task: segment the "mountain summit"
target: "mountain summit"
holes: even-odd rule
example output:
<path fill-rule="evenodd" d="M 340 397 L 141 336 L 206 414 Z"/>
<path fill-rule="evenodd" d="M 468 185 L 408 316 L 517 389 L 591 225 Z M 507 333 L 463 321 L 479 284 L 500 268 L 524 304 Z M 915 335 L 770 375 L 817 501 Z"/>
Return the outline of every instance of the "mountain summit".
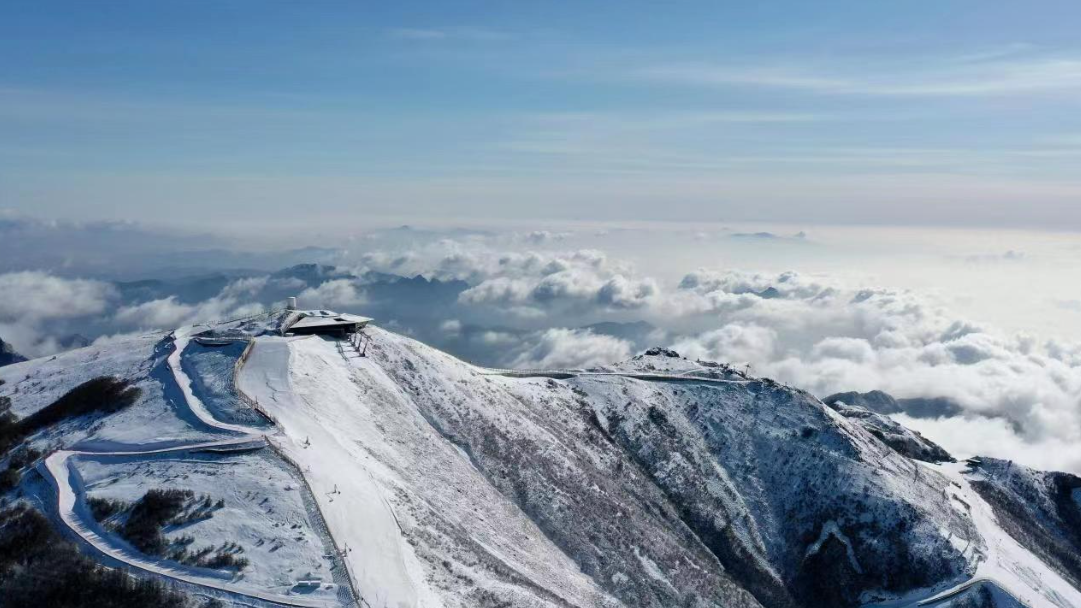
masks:
<path fill-rule="evenodd" d="M 91 378 L 111 375 L 130 381 L 140 397 L 124 410 L 71 417 L 28 434 L 22 442 L 45 453 L 36 468 L 50 489 L 23 473 L 21 487 L 55 509 L 54 523 L 81 538 L 90 557 L 232 604 L 408 606 L 754 607 L 885 606 L 1081 606 L 1081 479 L 985 458 L 956 463 L 944 450 L 859 404 L 829 406 L 803 391 L 717 363 L 692 361 L 659 347 L 620 364 L 585 370 L 512 371 L 476 367 L 401 335 L 373 326 L 346 338 L 282 335 L 284 318 L 270 314 L 215 328 L 185 328 L 168 335 L 152 334 L 6 367 L 0 373 L 14 415 L 24 421 Z"/>

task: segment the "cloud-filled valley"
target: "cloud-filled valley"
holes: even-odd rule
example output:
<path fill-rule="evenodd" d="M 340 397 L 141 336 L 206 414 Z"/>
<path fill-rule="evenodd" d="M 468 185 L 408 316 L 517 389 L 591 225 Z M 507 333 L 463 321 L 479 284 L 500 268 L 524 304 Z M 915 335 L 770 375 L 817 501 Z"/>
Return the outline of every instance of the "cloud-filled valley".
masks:
<path fill-rule="evenodd" d="M 301 306 L 360 312 L 377 318 L 377 322 L 482 365 L 513 368 L 592 367 L 623 360 L 651 346 L 669 346 L 688 358 L 728 362 L 824 396 L 837 392 L 883 390 L 900 399 L 924 399 L 925 408 L 895 414 L 930 437 L 963 454 L 979 453 L 1017 459 L 1033 466 L 1081 471 L 1081 455 L 1068 448 L 1081 439 L 1081 347 L 1072 341 L 1010 334 L 963 319 L 934 299 L 913 291 L 852 282 L 851 278 L 818 273 L 747 271 L 704 263 L 673 278 L 651 276 L 623 258 L 583 246 L 564 234 L 544 232 L 427 231 L 405 228 L 365 234 L 331 255 L 336 265 L 306 264 L 270 271 L 219 268 L 177 278 L 165 271 L 156 279 L 120 280 L 71 276 L 50 269 L 0 273 L 0 336 L 26 356 L 46 356 L 89 340 L 106 340 L 115 335 L 243 316 L 298 295 Z M 263 261 L 269 265 L 279 260 L 276 253 Z"/>

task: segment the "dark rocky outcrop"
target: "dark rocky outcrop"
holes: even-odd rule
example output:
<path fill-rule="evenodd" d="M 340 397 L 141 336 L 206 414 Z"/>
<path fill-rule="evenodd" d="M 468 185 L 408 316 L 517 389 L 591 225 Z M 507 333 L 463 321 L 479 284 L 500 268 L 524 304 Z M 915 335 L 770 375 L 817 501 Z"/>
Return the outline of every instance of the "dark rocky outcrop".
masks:
<path fill-rule="evenodd" d="M 0 367 L 24 361 L 28 360 L 27 359 L 15 351 L 13 347 L 2 339 L 0 339 Z"/>
<path fill-rule="evenodd" d="M 681 356 L 679 353 L 673 350 L 661 347 L 652 347 L 645 351 L 642 356 L 656 356 L 674 358 L 680 358 Z"/>

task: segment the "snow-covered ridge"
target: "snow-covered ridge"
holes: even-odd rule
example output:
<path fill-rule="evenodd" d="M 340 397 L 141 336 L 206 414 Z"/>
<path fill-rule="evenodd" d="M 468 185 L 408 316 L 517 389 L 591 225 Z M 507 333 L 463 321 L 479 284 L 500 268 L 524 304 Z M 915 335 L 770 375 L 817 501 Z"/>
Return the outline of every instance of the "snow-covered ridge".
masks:
<path fill-rule="evenodd" d="M 249 540 L 257 547 L 272 538 L 271 554 L 311 533 L 306 549 L 289 548 L 272 557 L 265 550 L 252 568 L 235 574 L 188 566 L 169 559 L 146 555 L 94 520 L 87 503 L 89 490 L 83 480 L 86 471 L 107 475 L 96 482 L 115 500 L 133 500 L 140 495 L 116 490 L 116 469 L 135 482 L 136 488 L 160 487 L 168 479 L 153 481 L 155 470 L 193 464 L 178 485 L 186 489 L 200 476 L 208 476 L 204 485 L 214 491 L 223 490 L 206 469 L 217 455 L 238 454 L 239 459 L 221 461 L 236 484 L 250 486 L 245 498 L 262 492 L 260 486 L 249 483 L 259 476 L 264 482 L 277 478 L 286 492 L 305 482 L 301 473 L 278 465 L 280 454 L 253 460 L 242 455 L 268 447 L 267 427 L 230 424 L 215 417 L 198 395 L 182 361 L 191 345 L 194 328 L 182 328 L 167 336 L 149 335 L 145 338 L 158 338 L 148 359 L 129 375 L 145 390 L 141 412 L 127 411 L 113 418 L 135 417 L 144 433 L 146 416 L 165 423 L 165 429 L 185 428 L 199 439 L 187 439 L 183 431 L 170 439 L 140 440 L 125 434 L 125 441 L 97 439 L 102 425 L 91 426 L 88 438 L 72 425 L 62 425 L 31 439 L 55 448 L 37 468 L 53 488 L 56 504 L 48 511 L 106 563 L 123 564 L 139 574 L 162 577 L 200 593 L 243 604 L 319 607 L 357 604 L 350 583 L 333 545 L 320 546 L 318 529 L 326 529 L 312 497 L 278 496 L 265 508 L 269 495 L 259 505 L 245 504 L 239 495 L 218 501 L 226 511 L 211 524 L 198 521 L 182 528 L 188 544 L 200 538 L 210 547 L 224 539 Z M 243 356 L 221 369 L 221 360 L 193 367 L 211 376 L 200 378 L 199 387 L 204 391 L 209 380 L 228 384 L 230 392 Z M 101 362 L 100 352 L 65 354 L 69 366 L 87 366 L 87 373 L 118 375 L 116 361 Z M 262 518 L 277 528 L 285 517 L 301 535 L 288 542 L 265 525 L 244 523 L 263 508 Z M 15 383 L 15 391 L 42 386 L 35 368 Z M 152 343 L 145 339 L 124 345 L 136 348 L 117 357 L 145 355 Z M 161 404 L 172 409 L 176 419 L 161 414 Z M 305 565 L 310 569 L 300 576 L 287 573 Z M 294 513 L 276 514 L 273 508 L 290 507 Z M 325 571 L 322 577 L 312 575 L 312 569 Z M 305 500 L 312 503 L 311 510 L 302 506 Z M 220 395 L 204 394 L 204 398 L 224 397 Z"/>
<path fill-rule="evenodd" d="M 184 366 L 184 335 L 177 334 L 177 349 L 137 368 L 152 381 L 162 369 L 179 379 L 175 390 L 190 406 L 185 413 L 160 397 L 138 404 L 175 429 L 209 442 L 264 436 L 282 456 L 294 463 L 349 571 L 363 606 L 736 606 L 951 605 L 986 595 L 1030 606 L 1081 606 L 1071 553 L 1081 547 L 1069 534 L 1081 516 L 1071 478 L 1005 475 L 997 466 L 920 462 L 909 457 L 931 454 L 913 435 L 859 412 L 840 412 L 804 392 L 724 366 L 686 360 L 662 349 L 616 365 L 590 370 L 492 370 L 476 367 L 403 336 L 369 326 L 363 350 L 328 338 L 257 335 L 235 377 L 241 400 L 262 410 L 275 424 L 261 427 L 220 420 L 223 397 L 204 394 L 211 381 L 183 381 L 186 373 L 213 373 L 216 364 Z M 126 410 L 91 431 L 73 431 L 82 445 L 102 449 L 122 436 L 130 446 L 136 431 L 111 428 L 143 419 Z M 49 365 L 29 361 L 0 372 L 28 389 Z M 73 367 L 89 374 L 104 370 L 88 360 Z M 1036 495 L 1037 510 L 1022 504 Z M 918 455 L 897 446 L 919 446 Z M 102 362 L 119 356 L 99 352 Z"/>
<path fill-rule="evenodd" d="M 366 358 L 317 338 L 289 341 L 292 386 L 273 391 L 306 401 L 314 416 L 330 415 L 342 444 L 352 440 L 364 465 L 387 491 L 398 524 L 443 602 L 464 592 L 441 564 L 476 564 L 497 555 L 532 580 L 552 580 L 534 556 L 561 554 L 575 563 L 552 592 L 574 604 L 667 605 L 676 591 L 727 605 L 806 605 L 808 596 L 879 601 L 905 593 L 912 604 L 973 575 L 976 561 L 957 546 L 957 537 L 981 544 L 975 523 L 955 510 L 946 474 L 926 469 L 886 446 L 877 437 L 798 390 L 672 357 L 647 357 L 599 370 L 490 370 L 474 367 L 404 337 L 371 328 Z M 865 573 L 833 572 L 805 554 L 829 520 L 850 539 L 852 561 L 869 564 Z M 483 552 L 453 534 L 453 525 L 494 500 L 502 509 L 469 524 L 471 541 L 497 517 L 499 530 L 524 516 L 525 537 L 539 545 L 525 552 L 501 532 L 482 543 Z M 538 597 L 501 578 L 497 570 L 483 573 L 486 589 L 500 588 L 500 598 Z M 832 591 L 815 589 L 812 581 L 832 575 L 845 582 Z M 435 496 L 445 510 L 436 515 L 417 507 Z M 444 497 L 431 480 L 453 480 L 454 491 Z M 582 573 L 590 584 L 573 591 Z M 287 405 L 274 416 L 295 412 Z M 337 402 L 332 414 L 322 408 Z M 468 577 L 482 579 L 473 568 Z"/>

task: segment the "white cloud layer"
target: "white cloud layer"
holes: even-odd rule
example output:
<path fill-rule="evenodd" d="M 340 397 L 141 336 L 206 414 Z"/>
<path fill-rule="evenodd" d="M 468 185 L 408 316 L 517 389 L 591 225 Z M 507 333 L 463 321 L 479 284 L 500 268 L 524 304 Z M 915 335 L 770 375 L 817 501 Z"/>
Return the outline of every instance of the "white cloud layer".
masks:
<path fill-rule="evenodd" d="M 1004 451 L 1018 454 L 1018 458 L 1081 441 L 1081 367 L 1076 347 L 1054 341 L 1040 343 L 1024 336 L 1008 337 L 959 320 L 915 294 L 885 290 L 848 290 L 821 285 L 788 273 L 773 277 L 772 284 L 780 292 L 774 299 L 737 293 L 743 289 L 758 290 L 766 283 L 728 275 L 704 282 L 700 277 L 685 280 L 680 290 L 692 292 L 699 301 L 698 314 L 711 315 L 720 327 L 678 339 L 673 347 L 690 356 L 752 364 L 755 371 L 802 387 L 822 396 L 839 391 L 880 389 L 902 398 L 949 398 L 962 408 L 965 422 L 978 419 L 978 425 L 943 419 L 924 427 L 946 445 L 960 451 L 1003 454 L 1004 446 L 1028 446 Z M 1052 458 L 1062 467 L 1081 471 L 1081 452 L 1059 452 Z"/>
<path fill-rule="evenodd" d="M 120 308 L 113 318 L 123 330 L 171 328 L 201 322 L 211 322 L 225 320 L 259 312 L 265 308 L 254 300 L 254 296 L 268 283 L 268 277 L 253 277 L 234 281 L 226 285 L 218 295 L 196 304 L 181 304 L 174 295 L 134 305 Z"/>
<path fill-rule="evenodd" d="M 26 271 L 0 274 L 0 336 L 13 345 L 25 356 L 40 356 L 52 353 L 62 349 L 58 336 L 47 334 L 43 329 L 45 325 L 51 322 L 68 320 L 103 313 L 116 294 L 111 284 L 93 280 L 67 279 L 36 271 Z"/>
<path fill-rule="evenodd" d="M 30 322 L 61 318 L 72 318 L 102 312 L 115 293 L 110 284 L 91 280 L 59 278 L 43 272 L 29 271 L 0 274 L 0 321 L 11 321 L 18 320 Z"/>
<path fill-rule="evenodd" d="M 1013 458 L 1031 465 L 1081 471 L 1081 452 L 1068 448 L 1081 443 L 1081 345 L 1005 334 L 957 317 L 923 294 L 849 284 L 830 276 L 698 269 L 670 283 L 638 272 L 633 266 L 593 249 L 524 251 L 496 236 L 460 235 L 454 239 L 424 237 L 425 242 L 396 250 L 368 251 L 359 258 L 358 277 L 368 270 L 467 282 L 452 310 L 418 307 L 426 317 L 405 321 L 389 317 L 380 322 L 411 334 L 430 326 L 429 338 L 448 340 L 447 345 L 500 354 L 498 364 L 519 367 L 587 367 L 626 359 L 649 338 L 691 357 L 750 365 L 753 372 L 799 386 L 821 396 L 840 391 L 883 389 L 899 398 L 947 398 L 958 406 L 936 419 L 924 417 L 910 424 L 960 454 L 981 453 Z M 111 334 L 235 317 L 261 309 L 264 289 L 282 289 L 284 279 L 259 277 L 233 281 L 207 300 L 192 304 L 173 296 L 121 306 L 115 289 L 106 282 L 61 278 L 36 271 L 0 274 L 0 335 L 31 357 L 60 350 L 57 334 L 44 329 L 58 323 L 104 318 Z M 365 282 L 337 273 L 299 293 L 302 306 L 362 310 L 368 305 Z M 613 321 L 650 323 L 637 337 L 585 327 Z M 563 244 L 561 239 L 524 239 L 518 233 L 515 242 Z"/>
<path fill-rule="evenodd" d="M 921 422 L 920 428 L 960 453 L 1012 454 L 1030 464 L 1081 471 L 1081 452 L 1058 449 L 1081 443 L 1081 348 L 1057 340 L 1039 341 L 1023 335 L 1009 336 L 956 317 L 929 298 L 909 291 L 853 287 L 829 277 L 810 278 L 794 272 L 766 273 L 703 269 L 687 273 L 678 284 L 668 287 L 597 251 L 506 253 L 456 241 L 419 249 L 396 259 L 416 273 L 469 280 L 472 285 L 459 299 L 464 306 L 494 315 L 517 315 L 523 325 L 551 328 L 519 340 L 521 350 L 511 362 L 518 367 L 573 366 L 613 362 L 632 353 L 626 341 L 565 329 L 607 319 L 644 319 L 669 336 L 668 344 L 686 356 L 750 365 L 755 374 L 769 376 L 825 396 L 834 392 L 884 390 L 899 398 L 946 398 L 959 405 L 962 416 Z M 510 347 L 512 336 L 504 333 L 500 346 Z"/>
<path fill-rule="evenodd" d="M 608 336 L 596 335 L 589 331 L 553 327 L 527 339 L 525 350 L 515 358 L 513 367 L 525 369 L 579 368 L 595 366 L 627 359 L 632 353 L 631 346 L 628 342 Z"/>
<path fill-rule="evenodd" d="M 263 308 L 254 298 L 269 280 L 265 277 L 244 278 L 229 283 L 216 295 L 199 303 L 183 303 L 175 295 L 128 305 L 122 304 L 120 292 L 111 284 L 103 281 L 65 278 L 37 271 L 0 274 L 0 336 L 12 344 L 20 354 L 32 357 L 49 355 L 70 347 L 71 338 L 87 333 L 122 334 L 134 331 L 177 327 L 181 325 L 233 318 L 257 312 Z"/>
<path fill-rule="evenodd" d="M 323 283 L 317 287 L 305 289 L 298 295 L 298 305 L 303 308 L 318 309 L 330 309 L 354 307 L 363 304 L 365 300 L 363 294 L 352 280 L 345 279 L 334 279 Z"/>

